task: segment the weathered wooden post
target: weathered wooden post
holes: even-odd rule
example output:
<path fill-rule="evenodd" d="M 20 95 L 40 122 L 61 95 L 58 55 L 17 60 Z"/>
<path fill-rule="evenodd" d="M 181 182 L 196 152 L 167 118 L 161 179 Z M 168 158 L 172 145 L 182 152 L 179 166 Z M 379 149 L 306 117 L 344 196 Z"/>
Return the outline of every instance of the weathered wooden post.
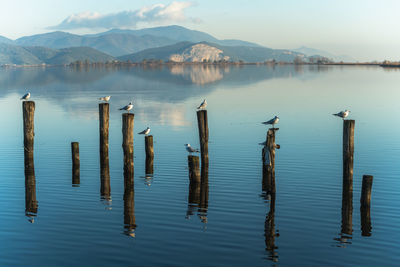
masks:
<path fill-rule="evenodd" d="M 275 224 L 274 220 L 275 216 L 275 201 L 276 197 L 275 193 L 270 194 L 271 198 L 270 199 L 270 208 L 265 220 L 264 229 L 264 233 L 265 239 L 266 251 L 269 253 L 268 258 L 274 262 L 278 262 L 278 256 L 276 251 L 274 251 L 278 248 L 275 244 L 275 237 L 279 236 L 275 229 Z"/>
<path fill-rule="evenodd" d="M 122 147 L 123 145 L 124 157 L 124 176 L 128 175 L 132 180 L 133 182 L 134 163 L 133 154 L 134 156 L 133 143 L 133 136 L 134 118 L 134 114 L 132 113 L 125 113 L 123 114 L 122 115 L 122 124 L 123 142 Z"/>
<path fill-rule="evenodd" d="M 204 224 L 208 222 L 207 218 L 208 206 L 209 191 L 208 176 L 208 164 L 202 164 L 201 169 L 201 175 L 200 196 L 200 200 L 198 212 L 199 212 L 199 216 L 201 220 Z"/>
<path fill-rule="evenodd" d="M 355 121 L 353 120 L 344 120 L 343 123 L 343 184 L 347 185 L 349 190 L 353 191 L 353 174 L 354 152 L 354 135 Z"/>
<path fill-rule="evenodd" d="M 361 226 L 361 232 L 362 236 L 371 236 L 372 226 L 371 224 L 370 209 L 371 194 L 372 190 L 373 176 L 367 175 L 363 175 L 362 188 L 361 196 L 360 200 Z"/>
<path fill-rule="evenodd" d="M 30 218 L 30 222 L 34 222 L 34 218 L 37 213 L 37 206 L 38 208 L 36 197 L 36 185 L 34 163 L 34 122 L 35 102 L 31 101 L 22 101 L 23 120 L 24 142 L 24 161 L 25 183 L 25 215 Z"/>
<path fill-rule="evenodd" d="M 347 234 L 349 239 L 352 234 L 352 227 L 353 195 L 353 173 L 354 151 L 354 132 L 355 120 L 344 120 L 343 127 L 343 176 L 342 199 L 342 234 Z"/>
<path fill-rule="evenodd" d="M 24 101 L 23 103 L 22 101 L 23 112 L 23 116 L 24 136 L 24 151 L 28 151 L 33 153 L 34 150 L 34 118 L 35 106 L 35 102 L 31 101 Z"/>
<path fill-rule="evenodd" d="M 146 161 L 146 175 L 149 174 L 151 174 L 150 175 L 154 173 L 153 165 L 154 157 L 153 140 L 153 136 L 151 135 L 147 136 L 145 136 L 145 143 Z"/>
<path fill-rule="evenodd" d="M 202 162 L 201 161 L 202 167 L 204 164 L 208 165 L 209 161 L 208 146 L 209 134 L 208 123 L 207 110 L 201 110 L 197 111 L 197 117 L 199 133 L 200 145 L 201 158 Z"/>
<path fill-rule="evenodd" d="M 279 128 L 270 128 L 267 133 L 265 146 L 262 151 L 263 171 L 263 178 L 262 185 L 263 191 L 265 191 L 269 194 L 273 194 L 276 192 L 275 179 L 275 150 L 281 147 L 275 143 L 275 135 Z"/>
<path fill-rule="evenodd" d="M 101 198 L 106 199 L 104 200 L 109 200 L 111 195 L 110 179 L 109 162 L 109 103 L 99 103 L 99 124 L 100 146 L 100 175 L 101 185 L 100 190 Z"/>
<path fill-rule="evenodd" d="M 72 161 L 72 185 L 74 186 L 78 186 L 80 183 L 80 163 L 79 146 L 79 142 L 73 142 L 71 143 Z"/>
<path fill-rule="evenodd" d="M 200 161 L 198 156 L 190 155 L 188 157 L 189 176 L 190 181 L 196 183 L 200 183 L 201 182 L 199 161 Z"/>

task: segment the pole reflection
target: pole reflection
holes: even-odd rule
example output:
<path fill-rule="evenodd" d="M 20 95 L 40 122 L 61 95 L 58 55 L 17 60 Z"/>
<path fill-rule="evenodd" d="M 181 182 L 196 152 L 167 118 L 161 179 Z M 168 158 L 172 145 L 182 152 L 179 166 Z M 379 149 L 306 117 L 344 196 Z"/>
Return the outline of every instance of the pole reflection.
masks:
<path fill-rule="evenodd" d="M 24 150 L 24 158 L 25 180 L 25 214 L 30 222 L 34 224 L 34 218 L 37 216 L 38 204 L 36 197 L 36 182 L 35 177 L 34 160 L 33 151 Z"/>

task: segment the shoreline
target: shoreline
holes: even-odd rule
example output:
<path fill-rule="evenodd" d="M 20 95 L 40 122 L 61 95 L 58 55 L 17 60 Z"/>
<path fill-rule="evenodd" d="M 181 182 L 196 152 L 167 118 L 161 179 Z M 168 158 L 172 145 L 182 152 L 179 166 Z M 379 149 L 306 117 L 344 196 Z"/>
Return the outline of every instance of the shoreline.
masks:
<path fill-rule="evenodd" d="M 40 68 L 63 67 L 97 67 L 126 66 L 132 67 L 135 66 L 149 66 L 153 67 L 160 66 L 173 66 L 177 65 L 182 66 L 194 66 L 198 65 L 203 66 L 245 66 L 252 65 L 261 66 L 265 65 L 270 66 L 281 66 L 285 65 L 304 66 L 310 65 L 315 66 L 378 66 L 386 68 L 400 68 L 400 65 L 389 64 L 375 63 L 354 63 L 350 62 L 346 63 L 304 63 L 282 62 L 216 62 L 212 63 L 208 62 L 161 62 L 163 63 L 155 62 L 134 62 L 130 63 L 126 62 L 113 62 L 111 63 L 95 62 L 96 63 L 82 64 L 71 63 L 67 64 L 59 64 L 55 65 L 47 64 L 25 65 L 7 64 L 0 65 L 0 68 Z"/>

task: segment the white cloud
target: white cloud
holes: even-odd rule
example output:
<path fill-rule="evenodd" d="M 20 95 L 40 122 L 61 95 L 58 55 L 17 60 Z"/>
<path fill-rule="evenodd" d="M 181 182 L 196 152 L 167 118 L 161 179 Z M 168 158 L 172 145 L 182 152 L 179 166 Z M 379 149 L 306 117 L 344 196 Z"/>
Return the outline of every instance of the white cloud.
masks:
<path fill-rule="evenodd" d="M 154 23 L 169 23 L 189 21 L 198 22 L 198 19 L 194 18 L 188 18 L 183 11 L 194 4 L 191 2 L 175 2 L 175 1 L 167 5 L 163 4 L 157 4 L 150 6 L 144 7 L 138 10 L 128 11 L 124 11 L 116 13 L 105 14 L 101 14 L 97 12 L 85 12 L 71 15 L 64 20 L 59 25 L 49 27 L 49 29 L 57 29 L 62 30 L 86 28 L 103 28 L 107 29 L 114 28 L 135 28 L 138 23 L 142 22 L 151 24 Z"/>

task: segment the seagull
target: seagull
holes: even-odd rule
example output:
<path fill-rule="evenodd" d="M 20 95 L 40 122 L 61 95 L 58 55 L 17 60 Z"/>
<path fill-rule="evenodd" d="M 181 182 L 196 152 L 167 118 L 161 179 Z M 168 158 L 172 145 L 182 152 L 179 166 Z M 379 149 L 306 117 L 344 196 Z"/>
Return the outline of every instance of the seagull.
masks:
<path fill-rule="evenodd" d="M 190 144 L 185 144 L 186 150 L 190 153 L 195 153 L 193 152 L 198 153 L 199 153 L 199 150 L 194 148 L 192 148 Z"/>
<path fill-rule="evenodd" d="M 348 118 L 348 116 L 350 112 L 349 110 L 344 110 L 346 111 L 340 111 L 339 113 L 333 114 L 332 115 L 340 117 L 344 120 L 347 116 Z"/>
<path fill-rule="evenodd" d="M 142 134 L 147 135 L 150 133 L 150 129 L 148 126 L 146 129 L 138 133 L 138 134 Z"/>
<path fill-rule="evenodd" d="M 119 109 L 120 110 L 125 110 L 129 112 L 133 107 L 133 105 L 131 101 L 129 104 Z"/>
<path fill-rule="evenodd" d="M 30 97 L 30 92 L 27 93 L 20 98 L 20 100 L 28 100 Z"/>
<path fill-rule="evenodd" d="M 204 99 L 201 104 L 196 108 L 199 109 L 205 109 L 207 107 L 207 103 L 205 99 Z"/>
<path fill-rule="evenodd" d="M 107 102 L 110 100 L 111 96 L 106 96 L 99 98 L 99 100 Z"/>
<path fill-rule="evenodd" d="M 274 128 L 274 125 L 278 123 L 279 121 L 279 117 L 276 116 L 272 119 L 261 123 L 266 125 L 271 124 Z"/>

